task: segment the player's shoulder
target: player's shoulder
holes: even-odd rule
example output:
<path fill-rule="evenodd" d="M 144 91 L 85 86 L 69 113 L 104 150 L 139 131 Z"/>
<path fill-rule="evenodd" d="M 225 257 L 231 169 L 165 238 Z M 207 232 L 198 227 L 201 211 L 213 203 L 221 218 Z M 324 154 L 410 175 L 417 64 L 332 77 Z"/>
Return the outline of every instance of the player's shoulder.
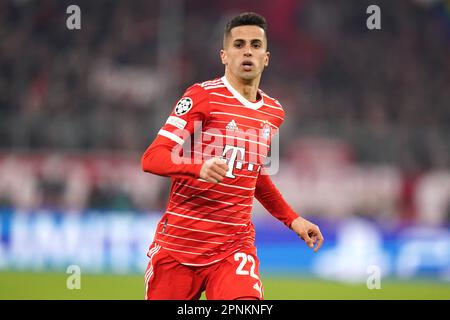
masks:
<path fill-rule="evenodd" d="M 270 96 L 265 92 L 263 90 L 259 89 L 259 93 L 263 96 L 264 101 L 264 105 L 269 106 L 267 107 L 272 107 L 273 109 L 277 109 L 283 112 L 284 112 L 284 110 L 280 102 L 275 98 Z"/>
<path fill-rule="evenodd" d="M 215 91 L 221 88 L 225 88 L 225 84 L 223 82 L 221 78 L 216 78 L 214 79 L 195 83 L 186 89 L 185 94 L 186 95 L 209 95 L 210 93 Z"/>
<path fill-rule="evenodd" d="M 222 79 L 222 78 L 219 77 L 214 79 L 205 81 L 199 84 L 204 90 L 209 91 L 216 89 L 223 88 L 225 88 L 225 84 Z"/>

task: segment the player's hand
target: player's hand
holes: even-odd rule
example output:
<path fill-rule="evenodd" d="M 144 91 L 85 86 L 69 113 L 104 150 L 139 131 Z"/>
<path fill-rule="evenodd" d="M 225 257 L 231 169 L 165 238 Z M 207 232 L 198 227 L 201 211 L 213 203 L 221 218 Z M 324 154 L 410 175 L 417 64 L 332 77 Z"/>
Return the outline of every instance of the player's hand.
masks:
<path fill-rule="evenodd" d="M 293 221 L 291 225 L 291 229 L 296 232 L 299 237 L 301 237 L 310 248 L 313 248 L 315 244 L 314 252 L 318 251 L 322 245 L 324 239 L 322 235 L 318 226 L 301 217 L 299 217 Z"/>
<path fill-rule="evenodd" d="M 227 171 L 228 171 L 228 166 L 224 160 L 217 158 L 212 158 L 206 161 L 205 161 L 201 168 L 200 173 L 200 178 L 213 183 L 218 183 L 222 181 L 225 176 Z"/>

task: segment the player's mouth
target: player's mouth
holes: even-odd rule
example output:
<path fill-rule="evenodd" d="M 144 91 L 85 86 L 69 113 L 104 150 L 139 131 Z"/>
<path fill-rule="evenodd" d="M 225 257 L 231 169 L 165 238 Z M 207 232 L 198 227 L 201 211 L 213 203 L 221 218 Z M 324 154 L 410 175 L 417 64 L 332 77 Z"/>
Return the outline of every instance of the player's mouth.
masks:
<path fill-rule="evenodd" d="M 249 60 L 244 60 L 241 65 L 242 65 L 242 66 L 245 71 L 249 71 L 252 70 L 253 66 L 254 66 L 253 62 Z"/>

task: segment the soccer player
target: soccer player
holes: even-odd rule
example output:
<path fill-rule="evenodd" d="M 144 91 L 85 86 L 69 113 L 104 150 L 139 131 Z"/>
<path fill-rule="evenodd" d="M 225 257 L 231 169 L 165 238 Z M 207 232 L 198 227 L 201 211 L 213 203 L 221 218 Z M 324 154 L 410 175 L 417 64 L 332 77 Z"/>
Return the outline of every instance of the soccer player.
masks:
<path fill-rule="evenodd" d="M 208 299 L 263 299 L 263 288 L 259 273 L 259 262 L 254 244 L 255 232 L 251 219 L 252 204 L 254 197 L 273 215 L 302 238 L 308 246 L 316 251 L 322 246 L 323 238 L 318 226 L 299 216 L 287 204 L 263 167 L 272 138 L 283 121 L 284 112 L 278 101 L 270 97 L 259 88 L 262 71 L 268 66 L 270 54 L 267 50 L 267 25 L 264 17 L 254 13 L 242 13 L 227 23 L 220 55 L 225 68 L 225 75 L 220 78 L 195 84 L 188 88 L 176 105 L 155 139 L 142 156 L 143 171 L 172 178 L 171 191 L 166 210 L 157 227 L 154 239 L 148 251 L 149 262 L 145 275 L 146 299 L 199 299 L 204 290 Z M 186 152 L 186 144 L 191 148 Z"/>

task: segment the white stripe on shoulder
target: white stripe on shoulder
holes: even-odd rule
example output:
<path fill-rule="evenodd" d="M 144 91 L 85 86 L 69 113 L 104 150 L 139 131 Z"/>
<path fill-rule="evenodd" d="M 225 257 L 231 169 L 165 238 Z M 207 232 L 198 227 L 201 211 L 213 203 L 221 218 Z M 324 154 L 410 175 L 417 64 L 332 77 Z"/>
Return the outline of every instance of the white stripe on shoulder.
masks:
<path fill-rule="evenodd" d="M 205 90 L 209 90 L 217 88 L 225 88 L 225 85 L 220 85 L 221 84 L 217 85 L 204 87 Z"/>
<path fill-rule="evenodd" d="M 283 110 L 282 105 L 275 99 L 274 99 L 266 94 L 264 92 L 260 91 L 262 95 L 268 99 L 264 101 L 264 105 L 270 107 L 281 110 Z M 266 102 L 274 102 L 272 103 L 274 104 L 270 103 L 270 104 Z M 268 100 L 270 101 L 267 101 Z"/>
<path fill-rule="evenodd" d="M 158 134 L 170 139 L 171 140 L 179 144 L 184 144 L 184 140 L 179 137 L 176 135 L 170 132 L 163 129 L 160 129 L 158 133 Z"/>
<path fill-rule="evenodd" d="M 200 85 L 203 87 L 211 85 L 214 85 L 222 83 L 222 81 L 220 78 L 215 80 L 210 80 L 202 82 Z"/>
<path fill-rule="evenodd" d="M 231 96 L 229 95 L 220 94 L 215 92 L 212 92 L 211 95 L 214 95 L 223 97 L 232 99 L 236 99 L 235 98 L 232 94 Z"/>
<path fill-rule="evenodd" d="M 274 102 L 276 104 L 280 106 L 282 105 L 278 102 L 279 101 L 275 99 L 266 94 L 264 91 L 260 90 L 259 91 L 263 96 L 268 98 Z"/>
<path fill-rule="evenodd" d="M 272 108 L 278 110 L 284 111 L 283 108 L 276 106 L 275 106 L 265 103 L 264 106 L 267 107 Z"/>

